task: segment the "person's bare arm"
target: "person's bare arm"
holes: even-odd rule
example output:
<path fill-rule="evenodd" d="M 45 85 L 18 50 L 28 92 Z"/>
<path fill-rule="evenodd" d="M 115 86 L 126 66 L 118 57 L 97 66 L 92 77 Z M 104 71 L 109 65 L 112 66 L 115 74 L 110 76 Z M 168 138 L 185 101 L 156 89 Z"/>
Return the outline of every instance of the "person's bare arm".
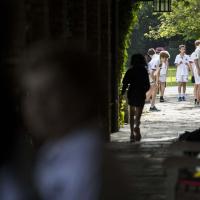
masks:
<path fill-rule="evenodd" d="M 192 77 L 194 74 L 192 66 L 192 62 L 189 62 L 189 72 L 190 70 Z"/>
<path fill-rule="evenodd" d="M 157 86 L 159 83 L 160 71 L 162 64 L 159 64 L 159 66 L 157 66 L 156 71 L 155 78 Z"/>
<path fill-rule="evenodd" d="M 182 64 L 184 63 L 181 61 L 179 63 L 175 63 L 176 67 L 177 67 Z"/>

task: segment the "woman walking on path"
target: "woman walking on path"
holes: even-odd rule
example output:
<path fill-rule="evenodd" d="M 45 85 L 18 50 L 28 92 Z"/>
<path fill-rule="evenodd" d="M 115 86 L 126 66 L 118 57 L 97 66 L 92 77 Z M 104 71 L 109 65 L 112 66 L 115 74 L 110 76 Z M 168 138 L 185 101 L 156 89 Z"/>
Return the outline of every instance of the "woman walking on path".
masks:
<path fill-rule="evenodd" d="M 131 133 L 130 138 L 131 142 L 138 141 L 142 140 L 141 139 L 140 128 L 140 120 L 143 109 L 145 103 L 146 93 L 149 90 L 150 86 L 148 74 L 146 67 L 146 62 L 144 56 L 140 54 L 133 54 L 131 60 L 131 68 L 128 69 L 125 75 L 122 84 L 123 82 L 122 92 L 122 96 L 124 95 L 127 87 L 128 87 L 128 91 L 127 95 L 128 99 L 128 103 L 130 107 L 130 125 Z"/>

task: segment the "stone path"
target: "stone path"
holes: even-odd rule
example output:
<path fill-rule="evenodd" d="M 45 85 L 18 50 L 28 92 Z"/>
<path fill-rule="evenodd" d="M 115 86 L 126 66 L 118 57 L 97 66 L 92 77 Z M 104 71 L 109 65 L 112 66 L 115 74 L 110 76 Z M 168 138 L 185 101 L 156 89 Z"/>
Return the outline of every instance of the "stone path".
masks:
<path fill-rule="evenodd" d="M 162 103 L 156 103 L 156 107 L 162 111 L 158 112 L 149 112 L 150 104 L 146 104 L 144 110 L 141 121 L 141 132 L 143 137 L 142 142 L 155 141 L 165 141 L 171 139 L 177 138 L 179 134 L 180 134 L 187 130 L 190 131 L 199 128 L 200 120 L 200 107 L 195 107 L 193 100 L 193 88 L 188 86 L 187 91 L 187 101 L 181 102 L 177 102 L 177 87 L 167 87 L 165 95 L 166 102 Z M 114 142 L 125 142 L 129 141 L 130 130 L 129 125 L 125 125 L 123 129 L 122 127 L 119 132 L 112 134 L 111 139 Z"/>
<path fill-rule="evenodd" d="M 162 110 L 159 112 L 148 112 L 149 104 L 145 105 L 143 116 L 142 115 L 141 132 L 143 138 L 141 142 L 135 143 L 129 143 L 129 136 L 130 133 L 128 124 L 117 133 L 112 134 L 111 138 L 112 142 L 107 146 L 110 150 L 117 158 L 121 167 L 126 175 L 128 181 L 132 188 L 132 193 L 124 197 L 124 200 L 166 200 L 166 193 L 167 185 L 165 184 L 167 176 L 163 166 L 163 160 L 169 156 L 169 145 L 179 136 L 177 135 L 187 130 L 190 131 L 200 127 L 200 107 L 195 107 L 193 100 L 193 87 L 187 88 L 187 101 L 183 102 L 177 102 L 176 93 L 177 89 L 176 87 L 166 88 L 166 103 L 157 103 L 157 107 Z"/>

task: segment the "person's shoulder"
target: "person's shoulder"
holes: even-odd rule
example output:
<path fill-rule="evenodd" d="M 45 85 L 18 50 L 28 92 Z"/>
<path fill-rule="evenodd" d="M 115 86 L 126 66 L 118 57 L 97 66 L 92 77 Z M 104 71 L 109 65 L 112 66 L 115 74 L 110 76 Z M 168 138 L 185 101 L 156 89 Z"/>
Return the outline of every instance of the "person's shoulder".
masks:
<path fill-rule="evenodd" d="M 198 47 L 197 49 L 196 47 L 195 53 L 199 54 L 200 52 L 200 47 Z"/>
<path fill-rule="evenodd" d="M 128 68 L 125 74 L 127 75 L 132 73 L 133 69 L 131 66 L 130 68 Z"/>
<path fill-rule="evenodd" d="M 154 54 L 154 56 L 152 58 L 153 61 L 157 60 L 158 58 L 159 60 L 159 55 L 158 54 Z"/>
<path fill-rule="evenodd" d="M 148 65 L 150 65 L 154 62 L 153 57 L 148 63 Z"/>
<path fill-rule="evenodd" d="M 178 54 L 177 56 L 176 54 L 175 61 L 175 62 L 179 61 L 177 60 L 180 59 L 180 54 Z"/>
<path fill-rule="evenodd" d="M 133 68 L 131 67 L 127 69 L 127 73 L 129 73 L 133 71 Z"/>

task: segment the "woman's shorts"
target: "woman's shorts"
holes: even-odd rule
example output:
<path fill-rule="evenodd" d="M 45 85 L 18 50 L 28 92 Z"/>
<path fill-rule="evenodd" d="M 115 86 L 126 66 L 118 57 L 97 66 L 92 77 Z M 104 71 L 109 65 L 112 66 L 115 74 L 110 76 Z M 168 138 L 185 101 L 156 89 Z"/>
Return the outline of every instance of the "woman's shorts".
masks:
<path fill-rule="evenodd" d="M 162 75 L 159 77 L 159 81 L 164 83 L 165 81 L 166 83 L 166 75 Z"/>
<path fill-rule="evenodd" d="M 176 81 L 179 82 L 188 82 L 188 76 L 186 75 L 177 75 L 176 77 Z"/>
<path fill-rule="evenodd" d="M 140 98 L 142 97 L 138 98 L 128 98 L 128 104 L 131 106 L 140 107 L 144 107 L 145 102 L 145 98 Z"/>

